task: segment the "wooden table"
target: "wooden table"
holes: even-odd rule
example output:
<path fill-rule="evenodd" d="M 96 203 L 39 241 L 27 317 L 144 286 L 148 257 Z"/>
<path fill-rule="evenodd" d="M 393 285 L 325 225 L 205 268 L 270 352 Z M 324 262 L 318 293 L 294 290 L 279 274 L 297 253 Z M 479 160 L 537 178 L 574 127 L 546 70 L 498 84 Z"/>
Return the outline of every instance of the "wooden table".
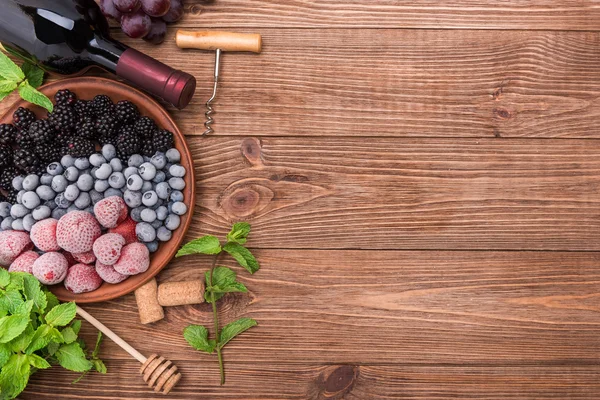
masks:
<path fill-rule="evenodd" d="M 423 0 L 399 1 L 218 0 L 188 3 L 184 21 L 169 30 L 169 39 L 158 48 L 114 33 L 119 39 L 198 77 L 199 87 L 190 108 L 172 113 L 187 136 L 196 162 L 198 200 L 190 239 L 206 233 L 224 235 L 233 221 L 248 220 L 253 227 L 250 243 L 263 267 L 255 276 L 240 274 L 250 293 L 226 296 L 221 305 L 223 322 L 246 316 L 257 319 L 260 325 L 236 339 L 225 350 L 227 385 L 219 387 L 216 358 L 192 351 L 182 337 L 182 328 L 191 323 L 210 325 L 211 315 L 208 304 L 167 309 L 166 319 L 149 327 L 139 324 L 133 295 L 86 308 L 145 354 L 158 351 L 178 364 L 184 377 L 171 399 L 464 399 L 597 399 L 600 395 L 600 11 L 596 0 Z M 108 375 L 91 374 L 75 386 L 69 383 L 78 376 L 57 369 L 36 373 L 22 399 L 134 399 L 164 398 L 149 392 L 137 374 L 138 364 L 107 340 L 101 354 L 109 369 Z M 214 136 L 203 138 L 204 101 L 209 97 L 214 57 L 212 53 L 177 50 L 172 39 L 176 29 L 185 27 L 262 33 L 265 45 L 262 55 L 224 54 Z M 177 259 L 160 276 L 161 281 L 199 277 L 209 266 L 208 258 Z M 90 341 L 96 334 L 88 324 L 83 331 Z"/>

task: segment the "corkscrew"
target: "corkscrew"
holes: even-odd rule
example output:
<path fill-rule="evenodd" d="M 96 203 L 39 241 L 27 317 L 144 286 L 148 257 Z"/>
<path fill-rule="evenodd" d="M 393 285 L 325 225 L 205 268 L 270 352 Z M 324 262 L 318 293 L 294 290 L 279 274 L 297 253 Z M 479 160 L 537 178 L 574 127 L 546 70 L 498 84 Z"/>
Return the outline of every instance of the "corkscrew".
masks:
<path fill-rule="evenodd" d="M 202 135 L 207 135 L 214 132 L 213 125 L 215 121 L 213 117 L 215 111 L 212 104 L 216 100 L 219 81 L 221 58 L 224 51 L 231 52 L 238 51 L 260 53 L 262 48 L 262 39 L 260 34 L 244 34 L 228 32 L 213 32 L 205 31 L 197 32 L 178 30 L 176 36 L 176 42 L 178 47 L 183 48 L 191 48 L 215 51 L 214 82 L 212 95 L 206 103 L 205 121 L 204 125 L 206 130 Z"/>

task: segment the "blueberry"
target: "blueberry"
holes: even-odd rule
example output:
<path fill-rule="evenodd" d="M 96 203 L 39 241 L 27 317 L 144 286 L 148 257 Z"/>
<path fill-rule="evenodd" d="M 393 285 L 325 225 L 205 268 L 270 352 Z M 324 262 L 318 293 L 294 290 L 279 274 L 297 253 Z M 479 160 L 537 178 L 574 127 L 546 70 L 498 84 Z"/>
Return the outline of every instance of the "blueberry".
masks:
<path fill-rule="evenodd" d="M 108 188 L 104 193 L 104 197 L 106 198 L 114 196 L 123 197 L 123 193 L 121 190 L 113 188 Z"/>
<path fill-rule="evenodd" d="M 176 148 L 172 148 L 167 151 L 165 155 L 170 163 L 176 163 L 180 162 L 181 158 L 181 154 L 180 153 Z"/>
<path fill-rule="evenodd" d="M 153 190 L 153 184 L 149 181 L 144 181 L 141 191 L 143 193 Z"/>
<path fill-rule="evenodd" d="M 52 190 L 58 193 L 64 192 L 64 191 L 68 185 L 68 181 L 65 177 L 61 175 L 58 175 L 53 177 L 51 185 Z"/>
<path fill-rule="evenodd" d="M 167 217 L 168 213 L 168 209 L 164 206 L 160 206 L 155 210 L 157 217 L 157 219 L 161 221 L 164 221 Z"/>
<path fill-rule="evenodd" d="M 33 225 L 37 222 L 32 215 L 33 214 L 27 214 L 23 219 L 23 226 L 25 231 L 30 232 Z"/>
<path fill-rule="evenodd" d="M 11 217 L 5 217 L 0 225 L 0 227 L 3 231 L 12 229 L 12 222 L 15 220 Z"/>
<path fill-rule="evenodd" d="M 16 199 L 18 204 L 22 204 L 22 199 L 23 195 L 28 191 L 25 190 L 20 190 L 17 194 Z"/>
<path fill-rule="evenodd" d="M 149 224 L 145 222 L 141 222 L 136 225 L 136 234 L 138 239 L 143 242 L 151 242 L 155 240 L 156 236 L 156 232 L 154 228 Z"/>
<path fill-rule="evenodd" d="M 157 229 L 163 226 L 163 221 L 156 219 L 151 224 L 152 227 L 156 229 Z"/>
<path fill-rule="evenodd" d="M 186 214 L 187 210 L 187 206 L 182 202 L 174 202 L 171 208 L 173 213 L 180 216 Z"/>
<path fill-rule="evenodd" d="M 40 178 L 40 184 L 45 185 L 51 185 L 51 181 L 52 183 L 53 176 L 47 173 L 44 173 Z"/>
<path fill-rule="evenodd" d="M 142 188 L 144 181 L 139 175 L 131 175 L 127 180 L 127 187 L 129 190 L 136 191 L 140 191 Z"/>
<path fill-rule="evenodd" d="M 149 181 L 153 179 L 156 175 L 156 167 L 152 164 L 148 162 L 145 162 L 140 166 L 138 170 L 140 175 L 144 180 Z"/>
<path fill-rule="evenodd" d="M 164 200 L 169 198 L 172 192 L 172 190 L 169 185 L 169 184 L 165 182 L 162 182 L 157 184 L 155 190 L 159 198 Z"/>
<path fill-rule="evenodd" d="M 116 158 L 112 158 L 114 159 L 110 160 L 110 164 L 111 166 L 113 171 L 121 172 L 123 169 L 122 163 L 120 159 Z"/>
<path fill-rule="evenodd" d="M 90 163 L 88 158 L 86 157 L 79 157 L 81 158 L 77 158 L 74 163 L 74 166 L 80 170 L 84 170 L 90 167 Z"/>
<path fill-rule="evenodd" d="M 151 157 L 145 156 L 143 156 L 143 158 L 144 162 L 148 162 L 148 164 L 151 160 Z"/>
<path fill-rule="evenodd" d="M 102 148 L 102 155 L 105 159 L 109 161 L 117 156 L 115 147 L 111 144 L 105 144 Z"/>
<path fill-rule="evenodd" d="M 150 207 L 156 205 L 158 201 L 158 197 L 155 191 L 148 191 L 143 194 L 142 198 L 142 202 L 145 206 Z"/>
<path fill-rule="evenodd" d="M 108 180 L 110 186 L 113 188 L 119 189 L 124 187 L 126 185 L 126 181 L 124 176 L 122 172 L 113 172 L 110 176 Z"/>
<path fill-rule="evenodd" d="M 67 210 L 62 208 L 57 208 L 52 211 L 52 218 L 59 220 L 61 217 L 67 214 Z"/>
<path fill-rule="evenodd" d="M 95 190 L 91 190 L 89 193 L 91 200 L 92 204 L 94 205 L 98 202 L 104 198 L 104 196 L 99 192 Z"/>
<path fill-rule="evenodd" d="M 95 154 L 90 155 L 89 160 L 90 164 L 95 167 L 99 167 L 105 163 L 106 163 L 106 159 L 105 158 L 102 154 L 98 153 L 93 153 Z"/>
<path fill-rule="evenodd" d="M 160 170 L 164 168 L 167 162 L 167 159 L 164 153 L 160 152 L 157 152 L 153 157 L 152 155 L 151 160 L 150 162 L 155 166 L 157 170 Z"/>
<path fill-rule="evenodd" d="M 83 211 L 87 212 L 91 214 L 94 214 L 94 207 L 92 206 L 90 206 L 82 210 Z"/>
<path fill-rule="evenodd" d="M 123 171 L 125 178 L 128 178 L 134 175 L 138 175 L 138 168 L 134 167 L 128 167 Z"/>
<path fill-rule="evenodd" d="M 165 181 L 166 180 L 166 176 L 165 172 L 161 171 L 157 171 L 156 175 L 152 181 L 154 183 L 160 183 Z"/>
<path fill-rule="evenodd" d="M 64 193 L 60 193 L 56 196 L 55 201 L 56 205 L 57 203 L 58 208 L 63 209 L 67 209 L 71 204 L 71 202 L 65 198 L 65 197 Z"/>
<path fill-rule="evenodd" d="M 139 167 L 143 164 L 144 160 L 143 156 L 142 156 L 138 154 L 135 154 L 131 156 L 128 161 L 128 166 L 133 167 Z"/>
<path fill-rule="evenodd" d="M 106 191 L 110 186 L 108 182 L 108 180 L 96 180 L 94 184 L 94 190 L 101 193 Z"/>
<path fill-rule="evenodd" d="M 141 213 L 141 217 L 142 221 L 149 223 L 156 221 L 157 216 L 155 211 L 149 208 L 145 208 Z"/>
<path fill-rule="evenodd" d="M 162 242 L 165 242 L 170 240 L 172 236 L 172 232 L 164 226 L 162 226 L 158 228 L 157 233 L 157 239 Z"/>
<path fill-rule="evenodd" d="M 79 171 L 75 166 L 70 166 L 72 167 L 69 167 L 65 170 L 64 175 L 67 180 L 71 182 L 76 182 L 80 174 Z"/>
<path fill-rule="evenodd" d="M 24 193 L 22 197 L 22 204 L 30 210 L 32 210 L 37 207 L 41 204 L 40 197 L 33 191 L 29 191 L 25 193 Z"/>
<path fill-rule="evenodd" d="M 141 192 L 136 191 L 126 190 L 123 195 L 124 200 L 128 207 L 133 208 L 134 208 L 138 207 L 142 205 L 142 196 Z"/>
<path fill-rule="evenodd" d="M 14 219 L 12 223 L 12 229 L 15 230 L 20 231 L 24 231 L 23 220 L 22 218 L 16 218 L 18 219 Z"/>
<path fill-rule="evenodd" d="M 98 169 L 98 167 L 94 167 L 90 170 L 90 174 L 93 178 L 97 178 L 96 175 L 96 173 Z"/>
<path fill-rule="evenodd" d="M 159 243 L 156 241 L 151 241 L 153 242 L 145 243 L 144 243 L 148 249 L 150 253 L 153 253 L 157 251 L 159 246 Z"/>
<path fill-rule="evenodd" d="M 84 209 L 90 206 L 91 202 L 91 198 L 88 192 L 81 192 L 75 201 L 74 204 L 78 209 Z"/>
<path fill-rule="evenodd" d="M 179 227 L 181 221 L 179 216 L 174 214 L 169 214 L 166 219 L 165 222 L 165 227 L 170 230 L 173 231 Z"/>
<path fill-rule="evenodd" d="M 112 168 L 109 163 L 105 163 L 98 167 L 98 169 L 95 174 L 97 179 L 108 179 L 112 172 Z"/>
<path fill-rule="evenodd" d="M 73 166 L 75 161 L 75 158 L 69 155 L 65 155 L 61 158 L 61 162 L 60 162 L 63 167 L 66 168 Z"/>
<path fill-rule="evenodd" d="M 179 165 L 172 165 L 169 169 L 169 173 L 170 173 L 172 177 L 177 177 L 181 178 L 185 176 L 186 172 L 186 170 L 183 166 Z"/>
<path fill-rule="evenodd" d="M 45 201 L 43 205 L 49 207 L 51 211 L 58 207 L 53 198 L 52 200 Z"/>
<path fill-rule="evenodd" d="M 65 190 L 64 195 L 65 199 L 71 202 L 75 201 L 78 197 L 80 193 L 80 191 L 76 184 L 70 184 Z"/>
<path fill-rule="evenodd" d="M 145 209 L 142 207 L 135 207 L 137 208 L 133 208 L 130 212 L 130 217 L 136 222 L 141 222 L 141 212 Z"/>
<path fill-rule="evenodd" d="M 172 189 L 179 190 L 183 190 L 185 187 L 185 181 L 181 178 L 177 177 L 173 177 L 169 179 L 169 185 Z"/>
<path fill-rule="evenodd" d="M 0 217 L 5 218 L 9 216 L 10 216 L 10 214 L 11 204 L 7 202 L 1 202 L 0 205 Z"/>
<path fill-rule="evenodd" d="M 39 186 L 40 182 L 40 178 L 38 175 L 32 174 L 25 177 L 22 183 L 22 188 L 27 191 L 32 191 L 36 189 Z"/>
<path fill-rule="evenodd" d="M 77 186 L 81 192 L 82 191 L 87 192 L 91 190 L 94 186 L 94 180 L 92 176 L 88 174 L 83 174 L 78 178 L 77 182 Z"/>
<path fill-rule="evenodd" d="M 52 211 L 49 207 L 45 205 L 41 205 L 34 209 L 31 214 L 35 220 L 39 221 L 50 217 Z"/>
<path fill-rule="evenodd" d="M 42 185 L 37 188 L 35 192 L 39 197 L 40 199 L 45 201 L 52 200 L 55 198 L 56 194 L 55 192 L 50 186 L 46 185 Z"/>
<path fill-rule="evenodd" d="M 174 202 L 181 201 L 185 200 L 184 199 L 183 193 L 181 191 L 177 190 L 173 190 L 171 193 L 170 200 Z"/>
<path fill-rule="evenodd" d="M 80 210 L 74 205 L 76 204 L 72 204 L 67 208 L 67 212 L 78 211 Z"/>
<path fill-rule="evenodd" d="M 19 175 L 17 176 L 15 176 L 12 181 L 12 186 L 16 191 L 21 190 L 23 189 L 23 185 L 24 177 Z"/>

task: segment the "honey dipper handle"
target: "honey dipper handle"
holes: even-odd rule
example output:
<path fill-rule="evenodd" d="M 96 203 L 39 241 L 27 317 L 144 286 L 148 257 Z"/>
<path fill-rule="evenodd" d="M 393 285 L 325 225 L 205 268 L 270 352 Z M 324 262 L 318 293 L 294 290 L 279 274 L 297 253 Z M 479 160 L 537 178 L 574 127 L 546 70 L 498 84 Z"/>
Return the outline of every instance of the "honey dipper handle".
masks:
<path fill-rule="evenodd" d="M 176 42 L 178 47 L 183 48 L 192 48 L 204 50 L 213 50 L 220 49 L 224 51 L 236 51 L 260 53 L 262 48 L 262 39 L 260 34 L 248 34 L 228 32 L 212 31 L 192 31 L 178 30 L 176 34 Z"/>
<path fill-rule="evenodd" d="M 77 314 L 79 315 L 99 330 L 113 341 L 119 346 L 142 364 L 146 362 L 147 358 L 131 346 L 117 335 L 111 330 L 99 321 L 84 310 L 77 306 Z"/>

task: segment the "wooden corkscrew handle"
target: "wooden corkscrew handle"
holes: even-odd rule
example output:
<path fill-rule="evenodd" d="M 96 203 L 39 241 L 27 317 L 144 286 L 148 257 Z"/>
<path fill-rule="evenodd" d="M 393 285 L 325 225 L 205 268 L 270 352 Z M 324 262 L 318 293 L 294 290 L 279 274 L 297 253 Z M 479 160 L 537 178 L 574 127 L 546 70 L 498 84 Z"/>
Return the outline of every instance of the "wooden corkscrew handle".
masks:
<path fill-rule="evenodd" d="M 262 49 L 262 39 L 260 34 L 247 34 L 230 32 L 214 31 L 192 31 L 178 30 L 176 34 L 176 43 L 179 48 L 191 48 L 205 50 L 215 50 L 219 49 L 228 52 L 249 52 L 260 53 Z"/>

